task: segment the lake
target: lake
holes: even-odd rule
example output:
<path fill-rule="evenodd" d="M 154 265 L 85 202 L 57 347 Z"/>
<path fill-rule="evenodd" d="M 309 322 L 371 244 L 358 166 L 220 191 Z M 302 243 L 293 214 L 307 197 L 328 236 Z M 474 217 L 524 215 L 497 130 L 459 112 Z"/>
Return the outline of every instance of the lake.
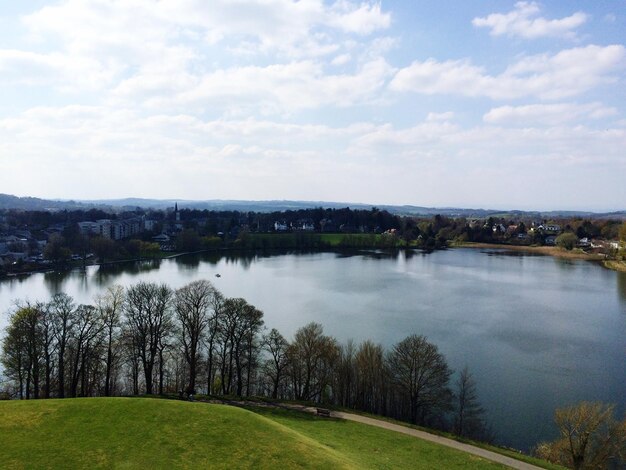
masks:
<path fill-rule="evenodd" d="M 620 418 L 626 409 L 626 274 L 607 270 L 594 263 L 507 252 L 503 250 L 451 249 L 427 254 L 419 252 L 338 254 L 334 253 L 297 253 L 262 256 L 206 253 L 153 262 L 141 262 L 112 266 L 90 267 L 84 272 L 34 274 L 28 277 L 0 282 L 0 312 L 7 312 L 14 299 L 48 300 L 53 293 L 64 291 L 82 303 L 91 303 L 94 296 L 113 284 L 130 285 L 140 280 L 166 283 L 176 288 L 198 279 L 208 279 L 228 297 L 242 297 L 265 312 L 265 326 L 278 328 L 289 339 L 296 329 L 313 320 L 322 324 L 326 332 L 341 341 L 371 339 L 388 347 L 412 333 L 422 334 L 439 347 L 455 371 L 468 365 L 477 382 L 479 396 L 501 444 L 527 450 L 539 441 L 554 438 L 553 409 L 582 400 L 599 400 L 617 404 Z M 6 326 L 6 315 L 2 315 L 0 326 Z"/>

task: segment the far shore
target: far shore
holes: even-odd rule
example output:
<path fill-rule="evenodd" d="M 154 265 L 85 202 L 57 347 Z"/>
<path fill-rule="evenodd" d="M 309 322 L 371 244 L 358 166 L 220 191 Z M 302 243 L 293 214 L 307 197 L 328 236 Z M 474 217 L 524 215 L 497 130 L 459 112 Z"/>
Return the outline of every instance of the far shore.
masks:
<path fill-rule="evenodd" d="M 602 264 L 605 268 L 620 272 L 626 272 L 626 261 L 612 260 L 606 259 L 604 255 L 598 254 L 590 254 L 578 249 L 570 251 L 565 250 L 559 247 L 551 246 L 530 246 L 475 242 L 451 243 L 448 248 L 499 249 L 508 251 L 523 252 L 566 259 L 574 259 L 598 262 Z M 90 262 L 83 264 L 75 264 L 65 269 L 70 271 L 74 269 L 82 269 L 89 266 L 102 266 L 141 261 L 150 261 L 174 258 L 185 255 L 217 251 L 228 251 L 233 250 L 226 248 L 212 249 L 182 252 L 163 252 L 160 256 L 147 258 L 143 257 L 120 260 L 101 262 Z M 47 266 L 42 268 L 23 272 L 5 274 L 0 276 L 0 280 L 16 277 L 25 277 L 33 274 L 59 271 L 58 269 Z"/>
<path fill-rule="evenodd" d="M 606 259 L 605 255 L 594 253 L 587 253 L 579 249 L 569 251 L 559 247 L 553 246 L 536 246 L 514 245 L 490 243 L 463 242 L 450 245 L 451 248 L 467 248 L 490 249 L 500 249 L 509 251 L 524 252 L 566 259 L 573 259 L 600 262 L 605 267 L 609 269 L 622 272 L 626 272 L 626 262 L 617 260 Z"/>

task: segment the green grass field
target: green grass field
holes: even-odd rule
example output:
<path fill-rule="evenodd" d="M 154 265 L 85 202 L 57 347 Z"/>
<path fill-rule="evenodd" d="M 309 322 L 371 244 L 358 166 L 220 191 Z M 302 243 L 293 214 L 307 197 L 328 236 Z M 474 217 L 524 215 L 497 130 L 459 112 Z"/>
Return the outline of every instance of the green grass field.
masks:
<path fill-rule="evenodd" d="M 221 405 L 143 398 L 98 398 L 94 399 L 79 399 L 0 402 L 0 460 L 3 469 L 76 468 L 306 468 L 390 468 L 449 468 L 476 469 L 501 467 L 467 454 L 396 433 L 356 423 L 314 417 L 295 412 L 261 409 L 247 410 Z"/>

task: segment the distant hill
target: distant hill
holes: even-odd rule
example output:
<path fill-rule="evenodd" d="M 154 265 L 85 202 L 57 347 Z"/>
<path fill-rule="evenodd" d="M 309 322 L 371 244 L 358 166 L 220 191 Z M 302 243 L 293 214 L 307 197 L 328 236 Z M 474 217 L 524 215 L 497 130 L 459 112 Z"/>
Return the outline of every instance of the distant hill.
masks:
<path fill-rule="evenodd" d="M 370 210 L 373 206 L 397 215 L 428 216 L 440 215 L 450 217 L 482 218 L 491 217 L 518 218 L 522 217 L 545 218 L 573 217 L 626 219 L 626 210 L 613 212 L 598 213 L 587 211 L 529 211 L 441 207 L 433 208 L 410 205 L 378 205 L 358 203 L 315 201 L 270 200 L 266 201 L 228 200 L 202 200 L 125 198 L 121 199 L 89 200 L 49 200 L 30 197 L 18 197 L 0 193 L 0 209 L 35 210 L 48 210 L 53 211 L 97 208 L 114 212 L 139 208 L 160 210 L 171 208 L 177 203 L 179 208 L 222 211 L 261 212 L 269 212 L 318 208 L 345 208 Z"/>
<path fill-rule="evenodd" d="M 81 203 L 73 201 L 65 201 L 49 200 L 31 197 L 20 197 L 4 194 L 0 194 L 0 209 L 33 210 L 44 210 L 48 211 L 63 210 L 83 209 L 87 206 Z"/>

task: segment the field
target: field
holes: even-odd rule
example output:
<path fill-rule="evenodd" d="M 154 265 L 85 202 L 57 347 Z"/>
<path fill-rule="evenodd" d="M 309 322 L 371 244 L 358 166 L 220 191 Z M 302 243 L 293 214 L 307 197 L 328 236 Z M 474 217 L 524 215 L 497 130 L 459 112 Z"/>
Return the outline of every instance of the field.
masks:
<path fill-rule="evenodd" d="M 351 422 L 320 418 L 293 412 L 262 409 L 246 410 L 222 405 L 142 398 L 79 399 L 0 402 L 0 460 L 4 469 L 41 468 L 343 468 L 439 468 L 482 469 L 502 467 L 464 453 L 389 431 Z"/>

